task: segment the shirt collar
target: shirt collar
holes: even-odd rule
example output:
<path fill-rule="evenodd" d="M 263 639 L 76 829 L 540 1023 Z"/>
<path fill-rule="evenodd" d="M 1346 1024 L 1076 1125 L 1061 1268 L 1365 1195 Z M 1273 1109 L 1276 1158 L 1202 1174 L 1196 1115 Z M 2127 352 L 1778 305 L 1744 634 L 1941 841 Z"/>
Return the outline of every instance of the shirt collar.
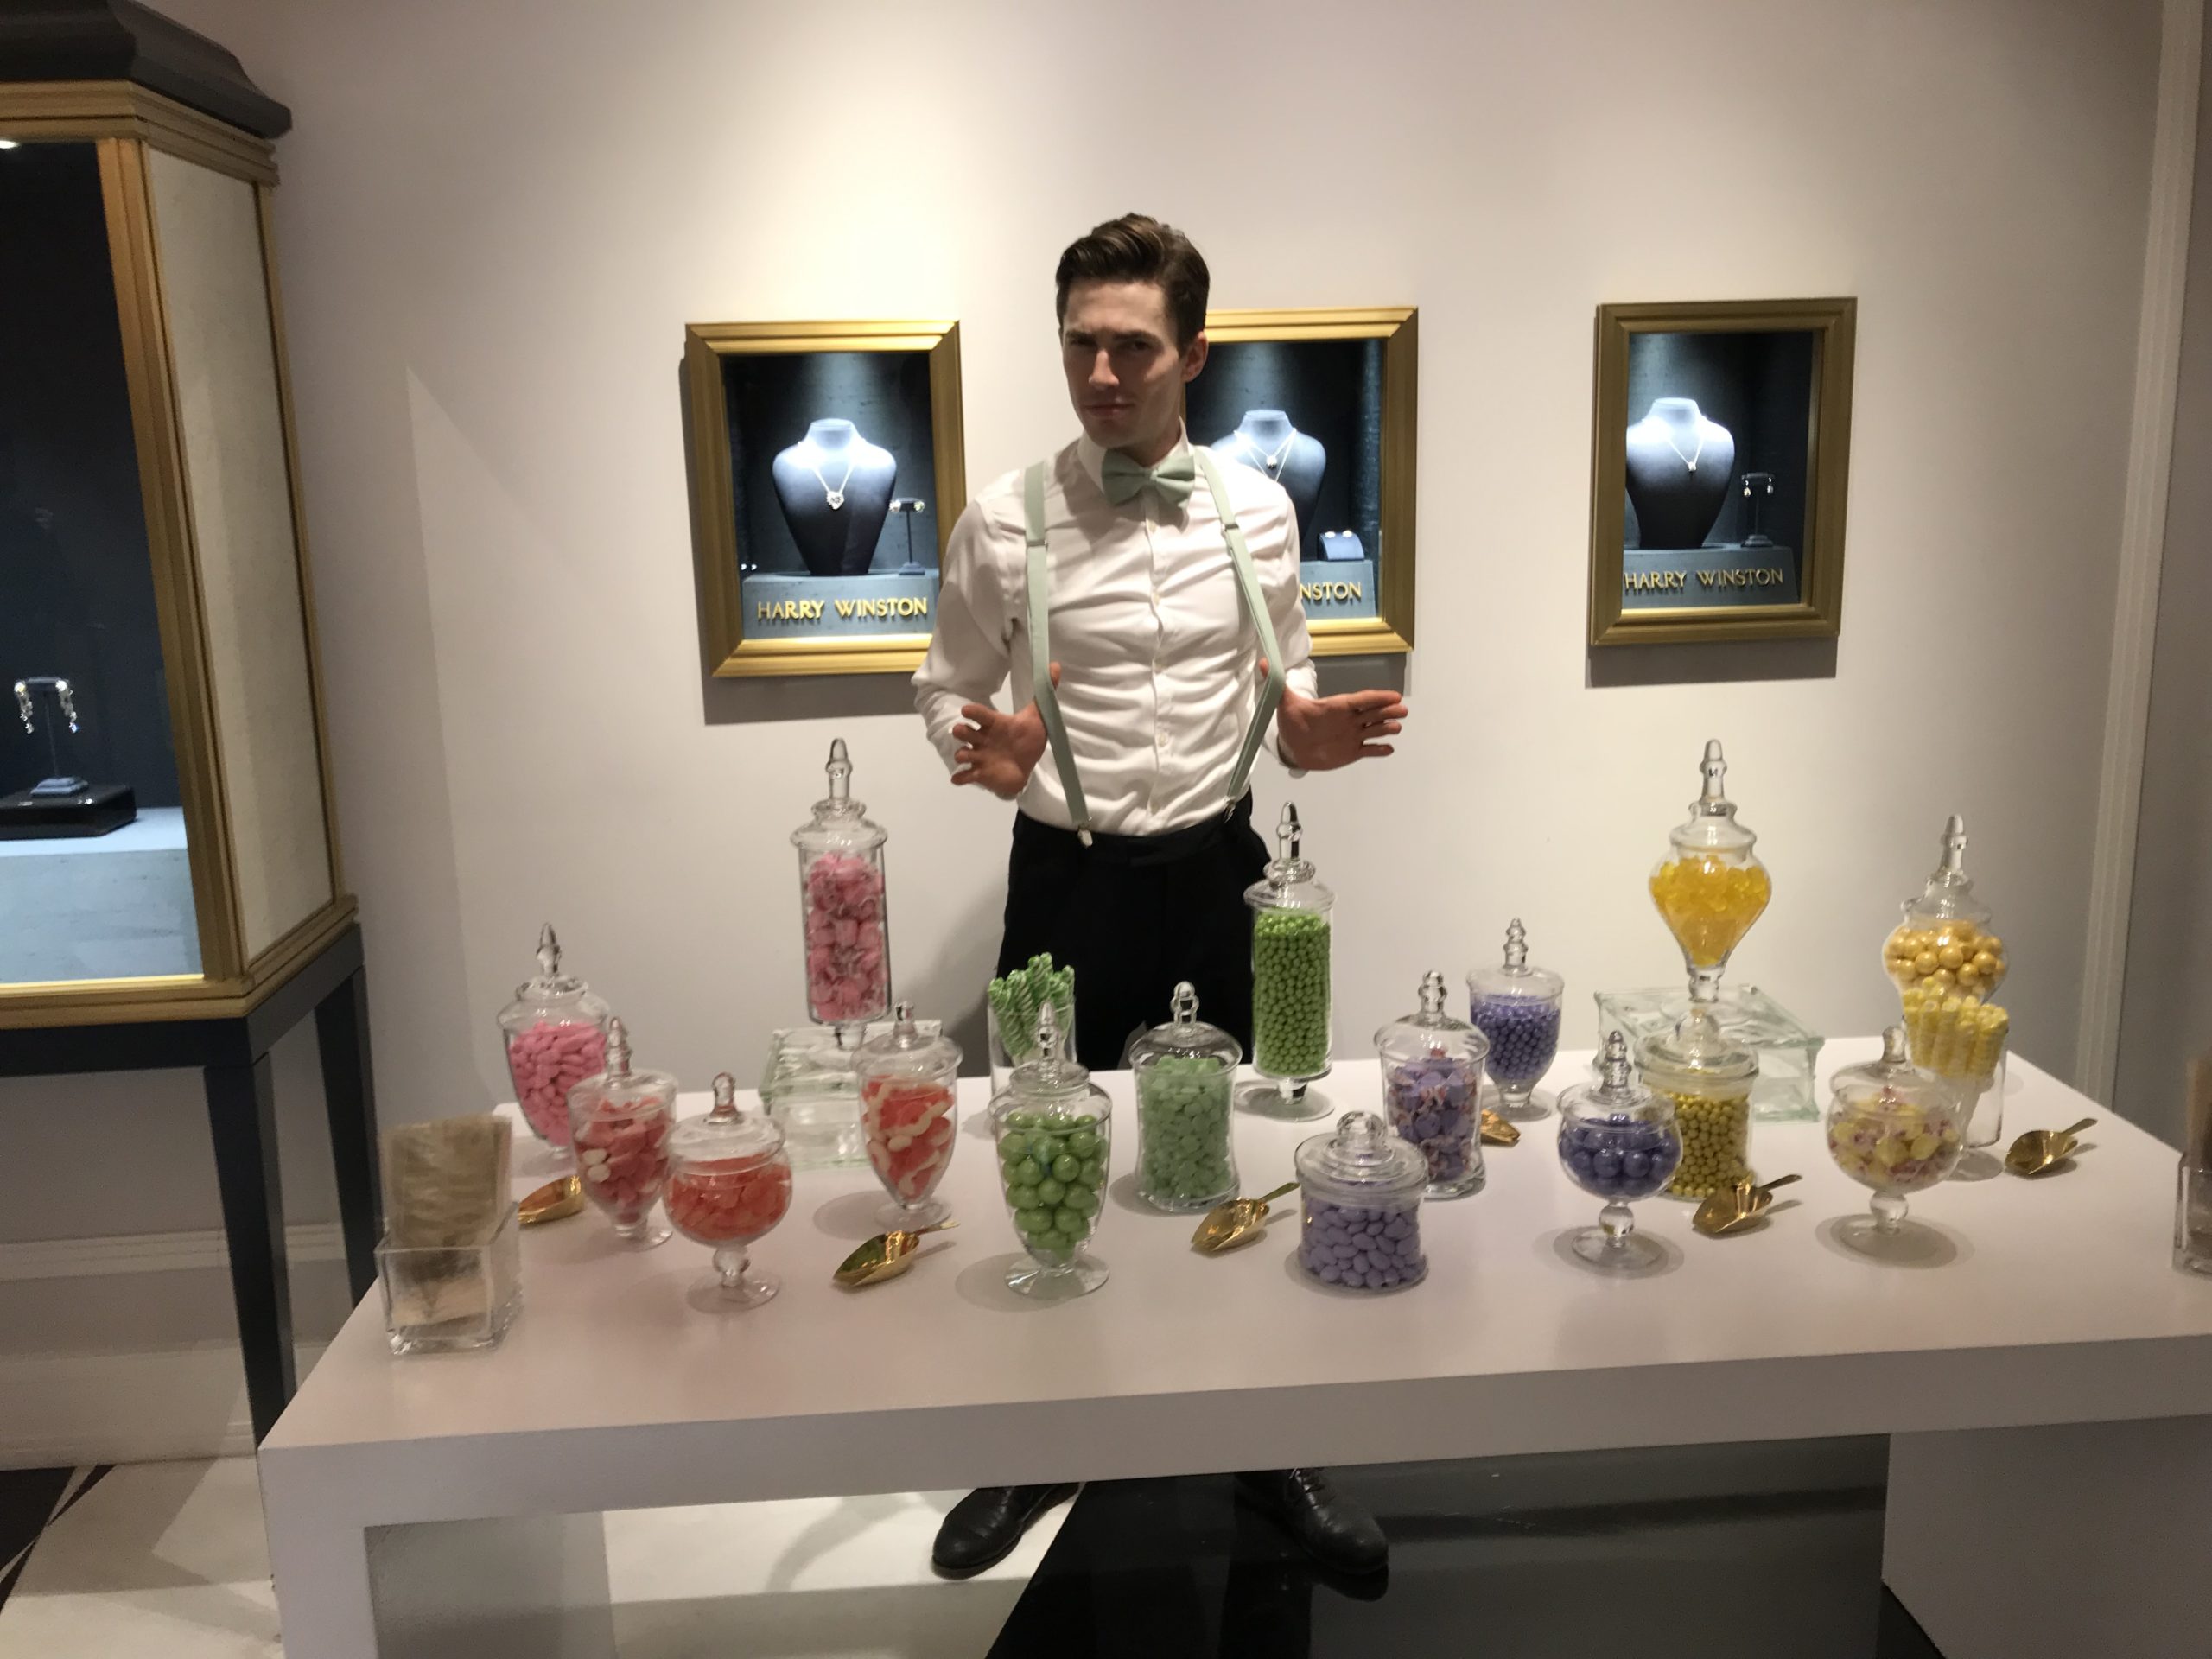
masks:
<path fill-rule="evenodd" d="M 1076 447 L 1079 463 L 1094 485 L 1103 488 L 1103 468 L 1106 450 L 1086 434 L 1079 435 Z M 1191 447 L 1186 427 L 1179 423 L 1176 445 L 1160 459 L 1164 461 L 1177 454 L 1189 452 Z"/>

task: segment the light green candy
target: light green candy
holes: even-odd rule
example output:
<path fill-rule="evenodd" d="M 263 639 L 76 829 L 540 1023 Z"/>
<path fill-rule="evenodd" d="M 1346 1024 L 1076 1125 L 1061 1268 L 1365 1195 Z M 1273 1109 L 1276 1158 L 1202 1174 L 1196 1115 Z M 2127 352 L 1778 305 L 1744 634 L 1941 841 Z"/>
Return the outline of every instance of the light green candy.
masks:
<path fill-rule="evenodd" d="M 1260 1071 L 1272 1076 L 1296 1077 L 1319 1075 L 1327 1066 L 1329 1049 L 1331 926 L 1326 917 L 1309 911 L 1270 908 L 1255 917 L 1254 937 L 1255 1062 Z"/>
<path fill-rule="evenodd" d="M 1030 1254 L 1050 1265 L 1060 1265 L 1073 1255 L 1095 1230 L 1109 1168 L 1107 1129 L 1094 1115 L 1063 1120 L 1052 1115 L 1024 1112 L 1008 1115 L 999 1137 L 1001 1185 L 1015 1224 Z"/>
<path fill-rule="evenodd" d="M 1231 1072 L 1213 1057 L 1167 1055 L 1145 1065 L 1137 1076 L 1139 1147 L 1138 1191 L 1141 1196 L 1161 1208 L 1204 1207 L 1234 1193 L 1235 1178 L 1230 1147 Z"/>

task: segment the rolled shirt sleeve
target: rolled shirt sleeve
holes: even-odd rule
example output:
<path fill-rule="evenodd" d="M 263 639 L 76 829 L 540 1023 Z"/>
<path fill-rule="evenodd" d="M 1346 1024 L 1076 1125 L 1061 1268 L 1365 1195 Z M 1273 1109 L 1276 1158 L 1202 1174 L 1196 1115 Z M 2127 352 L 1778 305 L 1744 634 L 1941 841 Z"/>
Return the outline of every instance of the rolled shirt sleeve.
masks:
<path fill-rule="evenodd" d="M 954 756 L 960 745 L 952 734 L 964 704 L 989 702 L 1007 677 L 1013 628 L 1007 601 L 1006 540 L 1008 526 L 995 522 L 985 503 L 970 502 L 956 523 L 943 563 L 934 632 L 923 664 L 912 677 L 915 706 L 924 720 L 928 736 L 950 770 L 957 769 Z"/>

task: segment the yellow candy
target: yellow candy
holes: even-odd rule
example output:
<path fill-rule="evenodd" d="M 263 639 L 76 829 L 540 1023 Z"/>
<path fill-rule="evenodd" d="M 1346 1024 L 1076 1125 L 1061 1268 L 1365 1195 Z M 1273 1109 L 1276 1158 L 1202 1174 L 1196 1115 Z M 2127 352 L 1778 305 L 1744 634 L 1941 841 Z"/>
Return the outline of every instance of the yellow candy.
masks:
<path fill-rule="evenodd" d="M 1708 855 L 1683 857 L 1664 865 L 1650 877 L 1650 891 L 1662 916 L 1694 966 L 1710 967 L 1725 960 L 1766 908 L 1771 896 L 1770 880 L 1764 869 L 1756 866 L 1736 866 Z"/>

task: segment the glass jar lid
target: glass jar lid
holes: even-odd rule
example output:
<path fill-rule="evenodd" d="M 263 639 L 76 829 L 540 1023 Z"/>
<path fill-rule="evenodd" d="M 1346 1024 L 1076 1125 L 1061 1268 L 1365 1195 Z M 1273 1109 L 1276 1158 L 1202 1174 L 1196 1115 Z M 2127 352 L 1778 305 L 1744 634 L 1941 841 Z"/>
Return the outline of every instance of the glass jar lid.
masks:
<path fill-rule="evenodd" d="M 940 1033 L 934 1034 L 924 1031 L 912 1016 L 910 1004 L 902 1001 L 896 1006 L 891 1029 L 861 1044 L 855 1052 L 855 1071 L 865 1076 L 941 1076 L 957 1071 L 963 1054 L 957 1045 Z"/>
<path fill-rule="evenodd" d="M 1344 1112 L 1332 1132 L 1314 1135 L 1300 1142 L 1294 1151 L 1294 1164 L 1301 1180 L 1310 1185 L 1380 1194 L 1425 1188 L 1428 1177 L 1427 1160 L 1421 1149 L 1397 1135 L 1382 1116 L 1364 1109 Z"/>
<path fill-rule="evenodd" d="M 571 1101 L 580 1095 L 595 1096 L 606 1109 L 619 1111 L 628 1106 L 672 1103 L 679 1084 L 671 1074 L 633 1067 L 629 1033 L 625 1021 L 618 1016 L 611 1019 L 607 1024 L 605 1071 L 579 1083 L 571 1092 Z"/>
<path fill-rule="evenodd" d="M 1211 1058 L 1233 1070 L 1243 1059 L 1242 1046 L 1229 1033 L 1197 1019 L 1198 998 L 1193 985 L 1185 981 L 1176 985 L 1171 1006 L 1172 1020 L 1154 1027 L 1139 1037 L 1130 1049 L 1130 1064 L 1132 1070 L 1167 1058 Z"/>
<path fill-rule="evenodd" d="M 1090 1071 L 1065 1052 L 1062 1039 L 1058 1009 L 1049 998 L 1039 1004 L 1036 1031 L 1037 1046 L 1032 1057 L 1012 1068 L 1007 1090 L 1001 1100 L 1024 1109 L 1063 1110 L 1071 1098 L 1103 1097 L 1092 1084 Z"/>
<path fill-rule="evenodd" d="M 1479 1062 L 1487 1057 L 1490 1046 L 1487 1037 L 1476 1027 L 1446 1012 L 1446 984 L 1441 971 L 1430 970 L 1420 983 L 1417 1011 L 1385 1024 L 1376 1031 L 1374 1040 L 1378 1050 L 1386 1058 L 1406 1058 L 1429 1053 L 1440 1057 L 1448 1054 Z"/>
<path fill-rule="evenodd" d="M 543 924 L 537 951 L 538 974 L 516 988 L 514 1001 L 502 1018 L 508 1021 L 543 1019 L 604 1022 L 611 1009 L 580 977 L 561 972 L 561 949 L 552 924 Z"/>
<path fill-rule="evenodd" d="M 1688 819 L 1669 832 L 1669 840 L 1679 853 L 1748 854 L 1757 839 L 1755 833 L 1736 820 L 1737 807 L 1725 795 L 1726 763 L 1719 740 L 1707 741 L 1701 764 L 1703 783 L 1700 798 L 1689 804 Z"/>
<path fill-rule="evenodd" d="M 1561 1091 L 1558 1103 L 1561 1116 L 1609 1116 L 1615 1113 L 1635 1115 L 1648 1111 L 1657 1101 L 1656 1095 L 1636 1077 L 1624 1033 L 1617 1028 L 1608 1033 L 1598 1060 L 1599 1082 L 1577 1084 Z"/>
<path fill-rule="evenodd" d="M 666 1145 L 671 1156 L 691 1163 L 715 1163 L 743 1160 L 764 1160 L 782 1149 L 785 1133 L 766 1115 L 741 1112 L 736 1103 L 736 1083 L 731 1073 L 722 1072 L 713 1079 L 714 1106 L 706 1116 L 683 1120 L 671 1130 Z"/>
<path fill-rule="evenodd" d="M 1479 996 L 1555 1001 L 1562 995 L 1565 982 L 1562 976 L 1548 969 L 1530 964 L 1527 959 L 1526 931 L 1519 917 L 1511 919 L 1506 935 L 1501 966 L 1476 968 L 1467 975 L 1467 982 L 1471 992 Z"/>
<path fill-rule="evenodd" d="M 1900 907 L 1908 918 L 1919 922 L 1963 920 L 1986 925 L 1994 912 L 1974 892 L 1971 878 L 1964 872 L 1963 861 L 1967 842 L 1962 817 L 1953 813 L 1947 821 L 1942 839 L 1939 864 L 1929 877 L 1922 894 L 1904 901 Z"/>
<path fill-rule="evenodd" d="M 1837 1069 L 1831 1084 L 1834 1106 L 1860 1115 L 1954 1117 L 1960 1103 L 1952 1087 L 1914 1065 L 1909 1057 L 1906 1031 L 1899 1025 L 1885 1029 L 1883 1054 L 1876 1060 Z"/>
<path fill-rule="evenodd" d="M 1333 903 L 1333 893 L 1319 880 L 1315 865 L 1302 855 L 1302 827 L 1294 803 L 1286 802 L 1280 816 L 1276 830 L 1278 855 L 1268 864 L 1262 879 L 1246 890 L 1247 902 L 1258 907 L 1327 910 Z"/>
<path fill-rule="evenodd" d="M 810 854 L 833 850 L 863 852 L 880 848 L 887 839 L 887 831 L 865 817 L 865 803 L 851 798 L 849 790 L 852 766 L 844 740 L 838 738 L 832 741 L 824 770 L 828 779 L 829 794 L 813 805 L 811 820 L 792 832 L 791 842 Z"/>
<path fill-rule="evenodd" d="M 1730 1038 L 1720 1027 L 1708 1004 L 1693 1002 L 1676 1026 L 1644 1039 L 1638 1049 L 1638 1065 L 1648 1072 L 1656 1071 L 1676 1081 L 1720 1084 L 1744 1082 L 1758 1075 L 1757 1052 Z"/>

